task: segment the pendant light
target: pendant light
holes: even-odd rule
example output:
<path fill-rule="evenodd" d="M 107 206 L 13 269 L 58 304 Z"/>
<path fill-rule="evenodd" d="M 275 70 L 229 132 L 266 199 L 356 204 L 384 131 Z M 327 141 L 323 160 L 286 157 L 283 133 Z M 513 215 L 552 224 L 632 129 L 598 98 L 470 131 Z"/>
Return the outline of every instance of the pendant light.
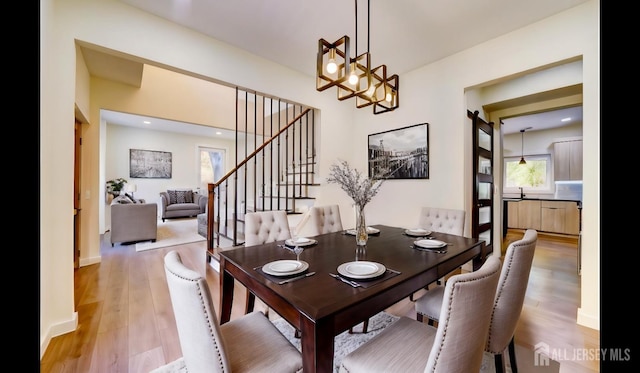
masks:
<path fill-rule="evenodd" d="M 524 158 L 524 154 L 523 150 L 524 146 L 524 138 L 523 140 L 524 133 L 526 129 L 522 129 L 520 130 L 521 134 L 522 141 L 521 154 L 521 160 L 519 161 L 519 165 L 525 165 L 526 163 L 525 159 Z"/>
<path fill-rule="evenodd" d="M 352 98 L 356 98 L 356 107 L 361 108 L 373 105 L 374 115 L 394 110 L 399 107 L 399 78 L 397 73 L 387 77 L 386 65 L 381 65 L 375 68 L 371 68 L 371 56 L 369 51 L 370 41 L 370 0 L 367 0 L 367 50 L 358 56 L 358 13 L 357 0 L 355 0 L 355 58 L 350 58 L 350 40 L 348 36 L 344 36 L 333 43 L 329 43 L 324 39 L 320 39 L 318 43 L 316 89 L 321 92 L 333 86 L 337 87 L 337 97 L 340 101 Z"/>

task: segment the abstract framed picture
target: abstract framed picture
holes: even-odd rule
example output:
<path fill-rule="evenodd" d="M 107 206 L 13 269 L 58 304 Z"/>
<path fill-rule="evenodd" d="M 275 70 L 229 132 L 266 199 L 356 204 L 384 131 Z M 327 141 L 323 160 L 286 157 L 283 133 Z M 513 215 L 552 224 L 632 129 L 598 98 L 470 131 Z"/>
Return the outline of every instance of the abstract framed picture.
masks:
<path fill-rule="evenodd" d="M 172 152 L 130 149 L 130 178 L 155 178 L 168 179 L 172 178 Z"/>
<path fill-rule="evenodd" d="M 388 179 L 429 179 L 428 146 L 428 122 L 368 135 L 368 173 L 369 177 Z"/>

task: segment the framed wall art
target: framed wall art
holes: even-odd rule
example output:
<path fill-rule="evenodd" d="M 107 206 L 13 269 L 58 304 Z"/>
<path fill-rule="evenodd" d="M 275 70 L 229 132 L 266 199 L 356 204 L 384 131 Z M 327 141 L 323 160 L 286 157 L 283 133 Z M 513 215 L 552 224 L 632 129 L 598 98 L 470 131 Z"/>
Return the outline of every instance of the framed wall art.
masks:
<path fill-rule="evenodd" d="M 422 123 L 387 131 L 368 135 L 368 173 L 369 177 L 389 179 L 429 179 L 428 150 L 428 123 Z"/>
<path fill-rule="evenodd" d="M 172 178 L 172 152 L 157 151 L 134 149 L 130 149 L 130 178 L 157 178 L 168 179 Z"/>

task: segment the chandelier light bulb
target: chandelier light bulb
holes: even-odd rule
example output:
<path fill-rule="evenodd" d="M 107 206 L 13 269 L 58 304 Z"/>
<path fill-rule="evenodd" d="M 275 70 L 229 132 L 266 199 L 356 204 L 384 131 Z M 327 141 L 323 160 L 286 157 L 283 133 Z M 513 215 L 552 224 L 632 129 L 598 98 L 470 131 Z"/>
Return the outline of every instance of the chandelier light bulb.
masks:
<path fill-rule="evenodd" d="M 352 85 L 355 85 L 358 81 L 358 77 L 354 70 L 352 71 L 349 77 L 349 78 L 348 82 Z"/>
<path fill-rule="evenodd" d="M 389 91 L 388 90 L 385 96 L 385 100 L 388 102 L 391 102 L 392 100 L 392 93 Z"/>
<path fill-rule="evenodd" d="M 327 72 L 331 74 L 335 73 L 337 70 L 337 65 L 334 59 L 330 59 L 326 67 Z"/>
<path fill-rule="evenodd" d="M 337 65 L 335 61 L 336 52 L 335 48 L 331 48 L 329 52 L 329 58 L 328 63 L 326 67 L 327 72 L 331 74 L 335 73 L 337 70 Z"/>

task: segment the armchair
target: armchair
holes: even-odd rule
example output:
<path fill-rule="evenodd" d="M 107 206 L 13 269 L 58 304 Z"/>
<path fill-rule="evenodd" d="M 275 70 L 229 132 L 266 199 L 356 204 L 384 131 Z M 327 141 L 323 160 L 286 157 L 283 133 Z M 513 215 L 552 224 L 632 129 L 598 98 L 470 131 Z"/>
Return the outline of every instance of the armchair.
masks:
<path fill-rule="evenodd" d="M 133 202 L 126 198 L 119 196 L 114 199 L 111 204 L 111 222 L 110 241 L 113 248 L 115 242 L 136 242 L 150 240 L 155 243 L 157 237 L 157 203 L 147 203 L 143 200 L 136 200 Z"/>
<path fill-rule="evenodd" d="M 208 198 L 207 196 L 196 193 L 190 190 L 168 190 L 165 192 L 160 192 L 160 209 L 162 221 L 164 222 L 166 218 L 170 218 L 193 217 L 205 212 Z"/>

